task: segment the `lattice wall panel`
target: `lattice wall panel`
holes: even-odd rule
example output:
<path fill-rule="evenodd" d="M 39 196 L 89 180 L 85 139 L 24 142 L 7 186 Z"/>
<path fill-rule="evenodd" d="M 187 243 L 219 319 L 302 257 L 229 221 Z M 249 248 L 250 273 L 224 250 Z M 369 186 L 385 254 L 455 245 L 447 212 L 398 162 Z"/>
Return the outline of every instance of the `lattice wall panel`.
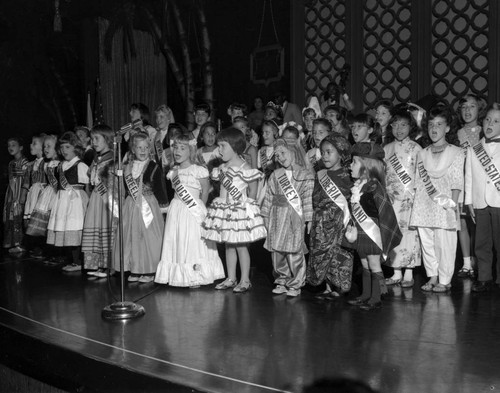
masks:
<path fill-rule="evenodd" d="M 305 75 L 305 90 L 306 99 L 313 95 L 319 96 L 325 89 L 329 82 L 335 80 L 337 73 L 343 68 L 345 61 L 345 53 L 346 45 L 345 32 L 346 28 L 345 23 L 345 2 L 350 0 L 339 0 L 335 1 L 327 0 L 319 0 L 307 2 L 305 13 Z"/>
<path fill-rule="evenodd" d="M 470 92 L 486 96 L 488 91 L 488 0 L 438 0 L 433 2 L 432 11 L 432 89 L 439 96 L 453 104 L 464 95 Z"/>
<path fill-rule="evenodd" d="M 364 7 L 363 25 L 364 29 L 364 41 L 363 45 L 364 59 L 363 102 L 366 107 L 371 107 L 381 99 L 388 99 L 394 103 L 406 102 L 410 99 L 411 79 L 411 2 L 407 0 L 366 0 Z"/>

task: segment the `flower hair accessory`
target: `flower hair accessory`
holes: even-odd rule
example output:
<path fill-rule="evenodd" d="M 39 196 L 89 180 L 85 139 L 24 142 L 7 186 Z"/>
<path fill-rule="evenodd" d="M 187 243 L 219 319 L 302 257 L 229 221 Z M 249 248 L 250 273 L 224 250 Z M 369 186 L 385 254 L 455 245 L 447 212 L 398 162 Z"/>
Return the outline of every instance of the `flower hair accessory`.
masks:
<path fill-rule="evenodd" d="M 299 132 L 300 133 L 303 129 L 302 125 L 299 124 L 293 121 L 292 121 L 285 123 L 280 126 L 278 126 L 279 134 L 281 137 L 284 131 L 287 127 L 292 127 L 296 128 Z"/>
<path fill-rule="evenodd" d="M 197 141 L 194 137 L 193 139 L 190 139 L 188 143 L 190 146 L 195 146 L 197 145 Z"/>

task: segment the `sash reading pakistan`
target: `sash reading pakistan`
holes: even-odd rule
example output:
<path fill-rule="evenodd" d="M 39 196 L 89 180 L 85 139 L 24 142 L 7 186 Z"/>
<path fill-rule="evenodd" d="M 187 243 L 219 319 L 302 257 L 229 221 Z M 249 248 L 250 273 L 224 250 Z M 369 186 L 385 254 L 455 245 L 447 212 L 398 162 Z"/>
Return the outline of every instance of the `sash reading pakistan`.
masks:
<path fill-rule="evenodd" d="M 474 152 L 484 171 L 489 178 L 492 182 L 496 189 L 500 192 L 500 174 L 497 168 L 493 162 L 492 162 L 491 158 L 485 150 L 482 143 L 478 143 L 472 148 Z"/>
<path fill-rule="evenodd" d="M 292 207 L 302 219 L 302 209 L 301 200 L 299 194 L 293 186 L 284 169 L 281 168 L 276 171 L 276 176 L 281 189 L 287 200 Z"/>
<path fill-rule="evenodd" d="M 153 219 L 153 214 L 149 205 L 146 199 L 142 195 L 142 185 L 143 183 L 141 174 L 139 181 L 139 186 L 134 179 L 129 168 L 127 173 L 125 173 L 124 179 L 130 194 L 132 198 L 137 205 L 140 200 L 141 206 L 141 214 L 146 228 L 148 228 L 151 223 Z"/>
<path fill-rule="evenodd" d="M 398 178 L 404 186 L 406 186 L 412 182 L 412 178 L 411 177 L 407 172 L 405 168 L 401 163 L 396 154 L 395 152 L 388 160 L 395 172 Z"/>
<path fill-rule="evenodd" d="M 449 197 L 439 192 L 432 183 L 430 177 L 427 172 L 424 166 L 422 161 L 420 160 L 417 165 L 420 177 L 424 183 L 425 188 L 429 197 L 436 203 L 442 207 L 446 209 L 451 209 L 456 207 L 456 203 Z"/>
<path fill-rule="evenodd" d="M 318 172 L 318 179 L 320 184 L 325 192 L 332 201 L 342 210 L 344 215 L 343 221 L 344 229 L 348 225 L 350 218 L 350 214 L 347 201 L 341 191 L 333 181 L 327 174 L 327 170 L 322 170 Z"/>
<path fill-rule="evenodd" d="M 178 175 L 178 172 L 176 171 L 174 176 L 172 179 L 172 183 L 175 189 L 176 193 L 179 198 L 188 208 L 190 212 L 195 218 L 200 225 L 205 218 L 205 214 L 203 209 L 197 201 L 192 195 L 189 191 L 181 182 Z"/>

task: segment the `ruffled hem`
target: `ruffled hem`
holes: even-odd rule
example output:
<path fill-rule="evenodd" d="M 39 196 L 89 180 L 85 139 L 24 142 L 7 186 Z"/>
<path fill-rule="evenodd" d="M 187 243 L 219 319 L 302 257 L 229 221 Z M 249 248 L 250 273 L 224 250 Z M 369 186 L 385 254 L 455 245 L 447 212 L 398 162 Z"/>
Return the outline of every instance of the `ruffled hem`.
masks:
<path fill-rule="evenodd" d="M 169 284 L 170 286 L 181 287 L 186 287 L 211 284 L 216 280 L 225 278 L 224 269 L 220 260 L 215 260 L 209 261 L 203 260 L 196 264 L 181 264 L 170 262 L 160 262 L 156 273 L 155 282 L 161 284 Z"/>

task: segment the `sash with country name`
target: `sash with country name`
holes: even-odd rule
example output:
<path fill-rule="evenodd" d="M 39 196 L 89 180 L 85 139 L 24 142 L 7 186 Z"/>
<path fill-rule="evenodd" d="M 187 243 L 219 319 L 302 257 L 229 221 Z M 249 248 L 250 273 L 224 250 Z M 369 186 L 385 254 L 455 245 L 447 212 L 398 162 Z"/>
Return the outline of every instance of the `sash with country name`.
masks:
<path fill-rule="evenodd" d="M 108 207 L 110 211 L 117 219 L 119 215 L 117 203 L 113 201 L 113 196 L 108 193 L 108 189 L 105 183 L 101 181 L 101 180 L 98 175 L 97 178 L 97 182 L 94 189 L 101 197 L 103 201 Z"/>
<path fill-rule="evenodd" d="M 342 210 L 344 215 L 343 221 L 344 229 L 348 225 L 350 218 L 350 214 L 347 200 L 333 180 L 327 175 L 327 170 L 322 170 L 318 172 L 318 180 L 323 189 L 330 199 Z"/>
<path fill-rule="evenodd" d="M 74 191 L 74 190 L 73 186 L 69 183 L 65 175 L 65 172 L 62 167 L 63 163 L 61 162 L 59 165 L 58 169 L 59 175 L 59 182 L 62 189 L 69 191 Z M 81 161 L 76 161 L 74 165 L 79 165 L 77 164 Z M 70 167 L 71 168 L 74 166 Z"/>
<path fill-rule="evenodd" d="M 500 192 L 500 174 L 497 167 L 496 167 L 491 158 L 484 148 L 483 143 L 478 143 L 472 147 L 472 151 L 473 150 L 484 171 L 488 177 L 492 182 L 496 189 Z"/>
<path fill-rule="evenodd" d="M 238 200 L 242 198 L 242 191 L 236 187 L 233 183 L 232 178 L 225 173 L 225 171 L 221 170 L 219 176 L 220 181 L 222 185 L 226 190 L 229 195 L 235 200 Z"/>
<path fill-rule="evenodd" d="M 424 183 L 425 188 L 428 195 L 433 201 L 445 209 L 454 208 L 456 207 L 456 203 L 449 197 L 439 192 L 432 183 L 430 177 L 425 168 L 423 163 L 420 159 L 417 165 L 420 177 Z"/>
<path fill-rule="evenodd" d="M 460 144 L 460 147 L 465 150 L 466 150 L 470 147 L 472 147 L 470 142 L 468 141 L 470 140 L 468 140 L 464 141 L 464 142 Z"/>
<path fill-rule="evenodd" d="M 303 214 L 302 209 L 302 203 L 299 195 L 287 175 L 285 170 L 282 167 L 275 172 L 278 183 L 280 187 L 288 202 L 302 219 Z"/>
<path fill-rule="evenodd" d="M 358 201 L 352 204 L 352 214 L 354 218 L 363 230 L 370 238 L 380 249 L 383 258 L 386 259 L 387 257 L 383 252 L 383 247 L 380 229 L 374 221 L 366 213 Z"/>
<path fill-rule="evenodd" d="M 155 148 L 157 157 L 156 157 L 158 165 L 160 165 L 161 166 L 163 154 L 163 144 L 161 140 L 161 131 L 158 131 L 155 138 L 154 143 Z"/>
<path fill-rule="evenodd" d="M 141 209 L 141 214 L 146 228 L 148 228 L 151 223 L 153 219 L 153 214 L 151 209 L 146 199 L 142 197 L 142 193 L 143 175 L 141 174 L 137 183 L 132 175 L 131 170 L 131 165 L 128 165 L 125 170 L 124 177 L 125 185 L 126 183 L 130 195 L 134 201 Z"/>
<path fill-rule="evenodd" d="M 55 174 L 55 167 L 48 167 L 47 170 L 47 178 L 51 186 L 52 186 L 56 191 L 58 187 L 58 182 L 57 178 Z"/>
<path fill-rule="evenodd" d="M 205 217 L 205 213 L 202 207 L 192 195 L 188 189 L 183 185 L 178 175 L 178 171 L 174 171 L 174 175 L 172 179 L 172 184 L 178 197 L 188 208 L 190 212 L 195 218 L 200 225 L 201 225 Z"/>
<path fill-rule="evenodd" d="M 401 163 L 399 159 L 396 154 L 395 152 L 388 160 L 398 178 L 405 187 L 411 183 L 412 182 L 412 178 L 411 177 L 406 170 L 406 169 Z"/>
<path fill-rule="evenodd" d="M 271 164 L 272 158 L 274 154 L 274 152 L 269 158 L 267 155 L 267 149 L 268 148 L 264 147 L 260 150 L 260 155 L 261 167 L 264 172 L 268 171 Z"/>

